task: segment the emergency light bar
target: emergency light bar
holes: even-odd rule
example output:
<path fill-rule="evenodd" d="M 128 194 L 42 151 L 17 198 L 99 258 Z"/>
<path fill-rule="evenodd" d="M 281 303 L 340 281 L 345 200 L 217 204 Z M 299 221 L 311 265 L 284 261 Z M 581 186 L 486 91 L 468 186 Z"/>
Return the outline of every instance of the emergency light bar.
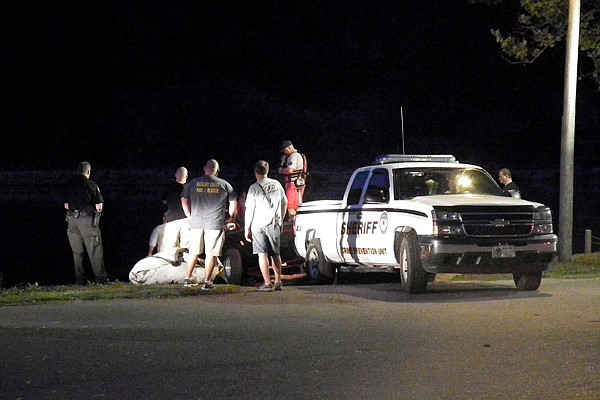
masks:
<path fill-rule="evenodd" d="M 416 155 L 394 154 L 381 154 L 375 159 L 374 164 L 380 164 L 406 162 L 437 162 L 458 163 L 458 162 L 453 155 Z"/>

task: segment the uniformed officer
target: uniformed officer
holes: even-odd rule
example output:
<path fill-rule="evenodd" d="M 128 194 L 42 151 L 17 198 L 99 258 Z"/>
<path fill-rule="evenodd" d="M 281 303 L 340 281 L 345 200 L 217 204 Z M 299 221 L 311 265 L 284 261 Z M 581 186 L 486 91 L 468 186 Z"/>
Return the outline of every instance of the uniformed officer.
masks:
<path fill-rule="evenodd" d="M 99 226 L 99 218 L 103 208 L 103 199 L 98 186 L 95 182 L 89 179 L 91 172 L 91 165 L 83 160 L 78 167 L 78 175 L 67 184 L 66 199 L 64 206 L 67 210 L 67 218 L 68 226 L 67 233 L 70 245 L 73 253 L 76 284 L 84 285 L 87 281 L 83 265 L 83 260 L 86 250 L 92 267 L 96 283 L 101 284 L 107 283 L 107 275 L 103 258 L 103 249 L 101 233 Z"/>

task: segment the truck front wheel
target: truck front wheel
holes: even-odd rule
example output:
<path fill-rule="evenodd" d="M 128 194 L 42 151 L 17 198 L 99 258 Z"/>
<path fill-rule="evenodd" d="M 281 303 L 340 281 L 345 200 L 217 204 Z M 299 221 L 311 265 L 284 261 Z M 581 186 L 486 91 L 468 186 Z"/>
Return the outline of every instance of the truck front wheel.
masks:
<path fill-rule="evenodd" d="M 397 252 L 400 270 L 400 276 L 402 289 L 409 293 L 422 293 L 426 291 L 428 279 L 427 273 L 422 266 L 419 255 L 419 246 L 416 233 L 413 231 L 402 235 L 396 240 Z"/>
<path fill-rule="evenodd" d="M 311 240 L 308 244 L 305 261 L 305 270 L 309 279 L 309 282 L 313 284 L 332 284 L 335 276 L 335 266 L 326 260 L 322 253 L 319 243 L 313 240 Z"/>
<path fill-rule="evenodd" d="M 525 291 L 534 291 L 538 289 L 541 283 L 542 275 L 541 271 L 536 273 L 526 274 L 513 274 L 513 278 L 517 289 Z"/>
<path fill-rule="evenodd" d="M 231 248 L 226 250 L 223 259 L 223 263 L 225 271 L 225 275 L 228 283 L 235 285 L 241 285 L 242 281 L 243 270 L 240 252 L 236 248 Z"/>

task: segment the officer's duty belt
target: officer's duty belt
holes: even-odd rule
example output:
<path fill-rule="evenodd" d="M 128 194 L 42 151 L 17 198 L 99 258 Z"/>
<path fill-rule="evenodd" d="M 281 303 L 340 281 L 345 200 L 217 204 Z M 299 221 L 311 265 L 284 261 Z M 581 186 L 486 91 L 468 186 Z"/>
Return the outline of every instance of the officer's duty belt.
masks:
<path fill-rule="evenodd" d="M 77 218 L 82 217 L 92 217 L 93 215 L 87 212 L 78 210 L 73 210 L 68 212 L 68 216 L 71 217 Z"/>

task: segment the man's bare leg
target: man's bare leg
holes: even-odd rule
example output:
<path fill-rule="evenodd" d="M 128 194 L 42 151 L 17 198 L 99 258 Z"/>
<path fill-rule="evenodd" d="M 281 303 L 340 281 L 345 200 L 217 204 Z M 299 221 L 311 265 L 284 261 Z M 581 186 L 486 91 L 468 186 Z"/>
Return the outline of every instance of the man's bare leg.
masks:
<path fill-rule="evenodd" d="M 191 279 L 192 279 L 193 275 L 193 271 L 196 265 L 197 257 L 198 257 L 197 254 L 195 255 L 190 255 L 189 259 L 188 260 L 186 272 L 186 278 Z"/>
<path fill-rule="evenodd" d="M 269 258 L 267 254 L 265 253 L 259 253 L 258 255 L 259 261 L 259 265 L 264 282 L 267 285 L 271 285 L 269 268 L 270 267 L 269 262 Z"/>
<path fill-rule="evenodd" d="M 204 281 L 208 283 L 212 283 L 212 279 L 213 271 L 217 263 L 217 258 L 216 256 L 208 255 L 207 253 L 205 263 L 205 276 Z"/>
<path fill-rule="evenodd" d="M 282 262 L 281 257 L 282 256 L 278 255 L 276 256 L 272 256 L 273 264 L 274 265 L 272 265 L 275 277 L 275 284 L 281 284 L 282 278 Z"/>

